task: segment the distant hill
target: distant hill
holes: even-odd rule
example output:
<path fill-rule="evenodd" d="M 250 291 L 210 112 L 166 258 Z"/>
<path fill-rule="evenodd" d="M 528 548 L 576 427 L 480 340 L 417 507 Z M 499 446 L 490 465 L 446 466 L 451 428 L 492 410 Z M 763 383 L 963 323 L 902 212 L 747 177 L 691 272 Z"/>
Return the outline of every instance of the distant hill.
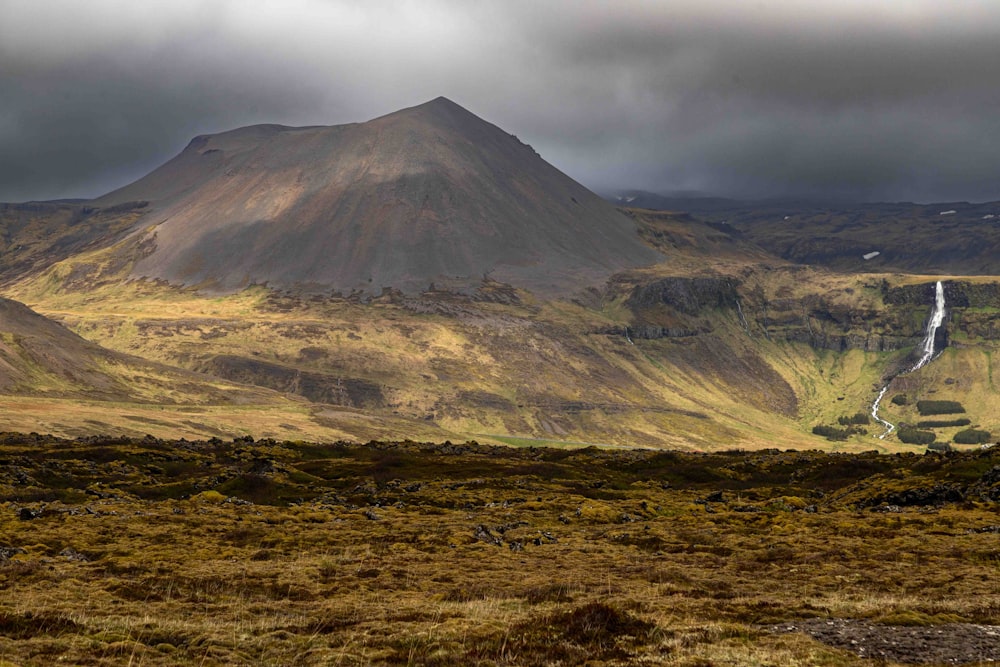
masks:
<path fill-rule="evenodd" d="M 138 181 L 93 202 L 100 207 L 147 200 L 151 206 L 136 226 L 155 240 L 152 251 L 135 265 L 133 274 L 229 292 L 253 283 L 375 293 L 390 287 L 406 292 L 426 290 L 430 285 L 467 290 L 479 286 L 485 277 L 547 294 L 570 293 L 626 268 L 653 264 L 663 258 L 640 241 L 634 224 L 608 203 L 544 161 L 530 146 L 443 97 L 365 123 L 328 127 L 253 126 L 194 139 L 180 155 Z"/>
<path fill-rule="evenodd" d="M 724 224 L 739 232 L 744 239 L 783 259 L 797 263 L 823 266 L 841 271 L 888 272 L 965 275 L 1000 275 L 1000 202 L 971 203 L 953 202 L 927 204 L 901 203 L 840 203 L 789 199 L 753 201 L 706 197 L 674 197 L 639 191 L 625 191 L 607 196 L 609 201 L 618 205 L 688 213 L 702 220 Z"/>

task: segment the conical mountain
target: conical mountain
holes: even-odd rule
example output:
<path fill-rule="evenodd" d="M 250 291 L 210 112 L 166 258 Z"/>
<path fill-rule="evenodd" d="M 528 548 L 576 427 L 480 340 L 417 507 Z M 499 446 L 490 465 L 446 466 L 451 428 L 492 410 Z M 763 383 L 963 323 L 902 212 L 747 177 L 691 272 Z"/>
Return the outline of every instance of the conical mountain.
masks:
<path fill-rule="evenodd" d="M 144 178 L 97 201 L 103 205 L 140 200 L 151 202 L 139 232 L 154 235 L 153 251 L 138 262 L 133 274 L 225 291 L 237 290 L 251 283 L 377 293 L 384 287 L 413 292 L 436 286 L 470 290 L 487 278 L 548 294 L 565 294 L 602 281 L 621 269 L 652 264 L 664 258 L 640 242 L 634 223 L 593 193 L 543 160 L 530 146 L 443 97 L 361 124 L 296 128 L 264 124 L 195 138 L 181 154 Z"/>

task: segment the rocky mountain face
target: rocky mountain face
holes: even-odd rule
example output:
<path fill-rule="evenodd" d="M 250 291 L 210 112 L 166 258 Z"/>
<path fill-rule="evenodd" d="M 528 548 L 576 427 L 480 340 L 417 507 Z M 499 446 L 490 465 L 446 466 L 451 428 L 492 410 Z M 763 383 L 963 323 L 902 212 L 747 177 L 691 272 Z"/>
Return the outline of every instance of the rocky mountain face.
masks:
<path fill-rule="evenodd" d="M 91 202 L 34 202 L 19 204 L 0 204 L 0 283 L 9 283 L 20 277 L 44 270 L 58 262 L 95 248 L 108 246 L 124 238 L 131 230 L 136 221 L 146 212 L 147 202 L 128 202 L 98 207 Z"/>
<path fill-rule="evenodd" d="M 180 155 L 142 179 L 95 202 L 100 206 L 148 200 L 150 209 L 135 228 L 155 241 L 152 251 L 135 265 L 132 275 L 229 292 L 254 284 L 324 291 L 378 293 L 387 288 L 412 293 L 435 287 L 470 292 L 489 279 L 549 295 L 566 294 L 603 281 L 619 270 L 661 262 L 662 257 L 639 240 L 634 223 L 597 196 L 544 161 L 531 147 L 445 98 L 363 123 L 329 127 L 256 126 L 195 138 Z"/>
<path fill-rule="evenodd" d="M 871 286 L 881 294 L 883 302 L 876 307 L 860 299 L 856 302 L 835 301 L 818 294 L 781 298 L 770 296 L 731 277 L 668 277 L 634 287 L 626 302 L 633 314 L 630 335 L 639 339 L 675 338 L 714 333 L 720 316 L 732 326 L 737 323 L 747 334 L 806 344 L 816 349 L 843 351 L 855 349 L 873 352 L 889 352 L 916 345 L 924 335 L 927 315 L 934 298 L 934 282 L 893 287 L 884 281 Z M 1000 340 L 1000 283 L 973 283 L 966 281 L 945 281 L 945 292 L 948 317 L 940 332 L 942 346 L 947 343 L 950 331 L 975 339 Z"/>

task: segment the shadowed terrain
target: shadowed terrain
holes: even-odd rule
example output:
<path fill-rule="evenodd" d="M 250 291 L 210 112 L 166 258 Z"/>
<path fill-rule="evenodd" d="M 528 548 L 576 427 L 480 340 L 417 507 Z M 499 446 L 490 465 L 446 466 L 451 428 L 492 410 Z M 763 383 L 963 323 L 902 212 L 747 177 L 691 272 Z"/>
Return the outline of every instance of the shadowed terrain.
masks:
<path fill-rule="evenodd" d="M 897 203 L 837 203 L 796 200 L 746 201 L 716 198 L 668 197 L 640 191 L 631 191 L 608 197 L 615 204 L 687 213 L 702 221 L 723 225 L 746 240 L 787 261 L 830 268 L 845 272 L 894 272 L 948 275 L 1000 275 L 1000 202 L 948 202 L 931 204 Z"/>
<path fill-rule="evenodd" d="M 136 264 L 133 274 L 232 292 L 253 283 L 375 294 L 388 287 L 407 292 L 426 290 L 430 284 L 462 290 L 474 289 L 487 277 L 545 294 L 565 294 L 602 281 L 623 268 L 650 264 L 663 259 L 637 239 L 634 225 L 610 205 L 541 159 L 530 146 L 445 99 L 439 99 L 361 124 L 301 128 L 261 125 L 195 138 L 179 156 L 142 179 L 95 202 L 98 207 L 138 200 L 150 202 L 150 210 L 137 224 L 153 240 L 153 250 Z"/>

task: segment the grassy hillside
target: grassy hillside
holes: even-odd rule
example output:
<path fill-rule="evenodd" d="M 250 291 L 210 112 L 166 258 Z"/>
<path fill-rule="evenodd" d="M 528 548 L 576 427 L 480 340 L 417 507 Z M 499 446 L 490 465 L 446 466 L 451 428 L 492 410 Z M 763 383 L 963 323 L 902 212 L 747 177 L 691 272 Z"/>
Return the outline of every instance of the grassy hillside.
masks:
<path fill-rule="evenodd" d="M 843 274 L 771 260 L 730 229 L 671 214 L 629 210 L 646 241 L 673 257 L 667 265 L 620 274 L 603 289 L 582 290 L 573 300 L 548 300 L 496 283 L 485 283 L 471 296 L 435 290 L 409 296 L 389 291 L 376 298 L 348 298 L 280 291 L 257 285 L 231 295 L 215 296 L 158 282 L 129 280 L 131 243 L 83 252 L 8 286 L 5 291 L 101 346 L 154 361 L 307 399 L 306 420 L 263 421 L 255 435 L 281 437 L 345 435 L 380 437 L 388 426 L 405 426 L 414 437 L 516 438 L 599 444 L 697 449 L 789 447 L 863 450 L 875 447 L 914 449 L 895 438 L 876 440 L 877 428 L 862 426 L 845 440 L 830 441 L 811 430 L 867 410 L 886 377 L 907 366 L 909 350 L 922 338 L 934 277 L 911 275 Z M 1000 339 L 1000 309 L 990 278 L 949 278 L 948 353 L 916 375 L 899 378 L 893 392 L 912 392 L 914 400 L 939 397 L 966 401 L 975 425 L 1000 435 L 1000 399 L 992 384 L 992 354 Z M 894 421 L 914 420 L 905 409 L 886 403 L 882 415 Z M 233 428 L 221 414 L 202 435 Z M 183 415 L 160 421 L 191 433 Z M 73 433 L 72 425 L 59 421 L 57 433 Z M 943 429 L 938 440 L 949 440 L 958 429 Z M 94 433 L 92 426 L 79 421 L 81 432 Z M 188 403 L 213 403 L 190 396 Z"/>
<path fill-rule="evenodd" d="M 233 295 L 214 297 L 147 281 L 122 282 L 106 275 L 83 288 L 67 284 L 67 275 L 88 276 L 81 267 L 104 266 L 100 252 L 71 259 L 8 291 L 95 342 L 118 351 L 308 398 L 322 411 L 327 404 L 381 419 L 403 419 L 437 431 L 471 438 L 512 437 L 618 445 L 714 449 L 730 447 L 828 447 L 852 450 L 899 445 L 895 440 L 875 441 L 876 428 L 837 443 L 811 434 L 812 426 L 867 410 L 885 374 L 906 361 L 908 346 L 919 340 L 928 307 L 886 305 L 883 277 L 838 275 L 802 267 L 757 265 L 738 255 L 719 267 L 683 270 L 676 278 L 646 271 L 620 277 L 608 290 L 589 292 L 572 301 L 546 301 L 495 284 L 469 298 L 438 291 L 410 297 L 393 293 L 366 301 L 279 292 L 258 286 Z M 976 361 L 991 354 L 993 342 L 976 338 L 948 352 L 964 370 L 948 372 L 928 366 L 923 393 L 976 392 L 977 423 L 1000 433 L 1000 398 L 977 390 L 989 386 L 991 366 Z M 888 285 L 920 284 L 920 277 L 897 276 Z M 734 303 L 712 291 L 731 284 Z M 961 375 L 964 385 L 945 383 Z"/>

